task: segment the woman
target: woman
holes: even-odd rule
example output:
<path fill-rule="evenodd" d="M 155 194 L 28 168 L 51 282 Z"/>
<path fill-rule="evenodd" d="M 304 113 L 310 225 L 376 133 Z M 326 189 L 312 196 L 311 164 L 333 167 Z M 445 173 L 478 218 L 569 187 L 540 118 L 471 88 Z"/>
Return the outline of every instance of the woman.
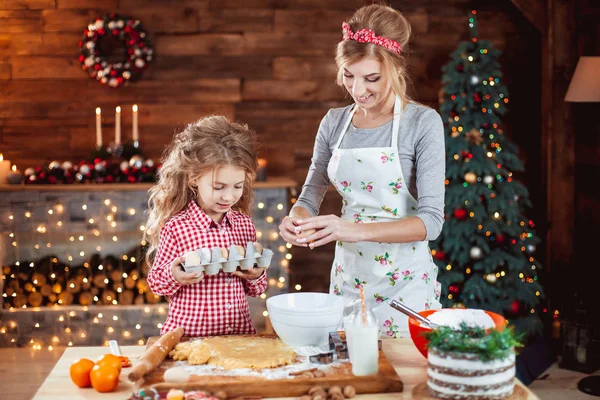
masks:
<path fill-rule="evenodd" d="M 438 271 L 431 257 L 427 242 L 439 236 L 443 223 L 445 161 L 443 123 L 435 110 L 410 101 L 406 94 L 406 61 L 403 51 L 410 36 L 410 25 L 399 12 L 390 7 L 374 4 L 359 9 L 349 21 L 343 23 L 343 40 L 337 45 L 338 84 L 346 88 L 356 104 L 341 108 L 331 109 L 323 119 L 316 137 L 312 162 L 300 196 L 291 211 L 279 227 L 281 236 L 294 245 L 312 248 L 337 241 L 331 276 L 330 292 L 345 297 L 347 315 L 360 300 L 360 287 L 364 289 L 365 298 L 370 300 L 383 332 L 389 337 L 408 336 L 407 317 L 388 306 L 392 300 L 397 300 L 418 311 L 439 307 L 440 286 L 436 279 Z M 330 182 L 336 187 L 343 200 L 341 218 L 333 215 L 318 216 L 320 205 Z"/>

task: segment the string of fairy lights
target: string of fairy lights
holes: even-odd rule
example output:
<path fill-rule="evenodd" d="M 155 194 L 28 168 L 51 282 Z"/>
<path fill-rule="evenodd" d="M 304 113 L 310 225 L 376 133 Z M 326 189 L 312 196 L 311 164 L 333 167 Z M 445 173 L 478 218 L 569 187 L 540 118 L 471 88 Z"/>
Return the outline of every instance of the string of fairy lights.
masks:
<path fill-rule="evenodd" d="M 55 334 L 44 340 L 42 333 L 44 323 L 34 322 L 29 343 L 34 350 L 45 348 L 52 350 L 59 345 L 73 346 L 89 338 L 89 333 L 68 323 L 70 319 L 90 318 L 90 325 L 103 325 L 107 336 L 103 344 L 119 333 L 117 325 L 122 311 L 132 307 L 143 308 L 144 315 L 150 316 L 152 329 L 161 329 L 168 310 L 162 299 L 149 291 L 143 272 L 144 263 L 142 249 L 147 245 L 142 238 L 146 229 L 143 205 L 147 201 L 137 201 L 141 206 L 130 205 L 132 192 L 107 194 L 98 199 L 89 193 L 81 194 L 54 192 L 54 199 L 47 201 L 32 201 L 0 204 L 0 232 L 11 249 L 4 259 L 13 261 L 12 267 L 4 265 L 2 274 L 4 309 L 8 311 L 4 326 L 0 324 L 0 335 L 18 332 L 19 327 L 15 313 L 32 312 L 36 314 L 42 311 L 57 313 L 55 321 L 62 335 Z M 259 296 L 262 316 L 268 317 L 265 301 L 270 296 L 287 290 L 289 269 L 292 256 L 289 252 L 291 246 L 278 236 L 278 224 L 287 213 L 287 190 L 265 190 L 257 189 L 252 215 L 257 228 L 257 240 L 276 254 L 270 267 L 267 292 Z M 113 281 L 111 290 L 100 291 L 88 299 L 89 304 L 77 299 L 78 305 L 68 305 L 74 302 L 73 295 L 68 302 L 66 293 L 77 293 L 74 289 L 86 287 L 85 294 L 97 283 L 107 285 Z M 89 259 L 94 253 L 113 254 L 118 263 L 109 271 L 110 265 L 102 262 L 94 268 Z M 40 264 L 36 260 L 51 255 L 50 267 L 60 264 L 59 258 L 65 259 L 64 270 L 50 269 L 46 275 L 41 274 Z M 131 341 L 149 323 L 139 321 L 133 328 L 120 330 L 120 338 Z M 51 297 L 46 296 L 46 305 L 32 305 L 26 300 L 45 289 L 47 294 L 49 285 Z M 142 301 L 121 301 L 128 288 L 133 290 Z M 19 283 L 19 273 L 26 270 L 28 278 L 24 284 Z M 9 301 L 23 297 L 23 303 L 16 307 Z M 64 283 L 59 284 L 59 272 L 65 274 Z M 138 248 L 134 255 L 126 250 L 132 247 Z M 9 343 L 16 344 L 19 338 L 13 337 Z M 292 290 L 300 291 L 302 287 L 298 284 Z M 136 343 L 143 344 L 144 339 L 140 338 Z M 80 262 L 80 268 L 72 266 Z M 25 300 L 25 294 L 31 295 Z"/>

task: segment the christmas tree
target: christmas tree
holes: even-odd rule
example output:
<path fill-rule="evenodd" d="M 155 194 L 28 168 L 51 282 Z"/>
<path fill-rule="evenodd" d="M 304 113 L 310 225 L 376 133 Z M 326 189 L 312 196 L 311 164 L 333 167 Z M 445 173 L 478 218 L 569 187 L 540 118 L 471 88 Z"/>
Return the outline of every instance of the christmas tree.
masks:
<path fill-rule="evenodd" d="M 509 102 L 507 91 L 502 83 L 499 59 L 501 52 L 488 41 L 477 39 L 476 11 L 472 11 L 469 20 L 471 41 L 461 42 L 448 63 L 443 68 L 443 88 L 440 94 L 440 112 L 445 123 L 447 159 L 446 186 L 446 221 L 441 235 L 431 246 L 434 260 L 440 269 L 439 279 L 443 287 L 442 302 L 444 307 L 460 307 L 484 309 L 504 315 L 518 332 L 528 335 L 539 331 L 542 325 L 538 309 L 542 292 L 538 279 L 539 264 L 534 256 L 538 240 L 534 231 L 534 223 L 524 215 L 530 205 L 526 188 L 513 177 L 513 172 L 523 170 L 516 145 L 503 135 L 501 119 Z"/>

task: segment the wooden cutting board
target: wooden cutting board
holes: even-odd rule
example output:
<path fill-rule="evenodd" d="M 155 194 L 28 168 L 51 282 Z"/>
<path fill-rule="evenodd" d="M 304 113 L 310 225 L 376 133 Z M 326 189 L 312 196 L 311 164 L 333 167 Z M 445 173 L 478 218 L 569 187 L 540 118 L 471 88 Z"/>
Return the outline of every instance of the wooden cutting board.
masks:
<path fill-rule="evenodd" d="M 377 375 L 367 376 L 356 376 L 351 373 L 351 363 L 341 363 L 328 369 L 324 377 L 316 378 L 309 378 L 298 376 L 287 379 L 270 379 L 253 376 L 191 375 L 189 380 L 185 383 L 164 382 L 164 372 L 178 363 L 169 358 L 165 359 L 157 369 L 144 377 L 143 389 L 152 387 L 159 391 L 166 391 L 170 389 L 195 390 L 203 390 L 213 393 L 217 391 L 225 391 L 229 398 L 241 396 L 281 397 L 300 396 L 306 394 L 310 388 L 317 385 L 327 388 L 335 385 L 343 387 L 347 385 L 352 385 L 358 393 L 370 393 L 401 392 L 403 388 L 403 383 L 392 365 L 385 356 L 384 351 L 379 351 L 379 371 Z M 159 337 L 149 337 L 147 347 L 154 343 Z M 274 337 L 274 335 L 255 335 L 253 336 Z M 190 340 L 185 337 L 183 341 Z M 243 335 L 250 337 L 254 335 Z"/>

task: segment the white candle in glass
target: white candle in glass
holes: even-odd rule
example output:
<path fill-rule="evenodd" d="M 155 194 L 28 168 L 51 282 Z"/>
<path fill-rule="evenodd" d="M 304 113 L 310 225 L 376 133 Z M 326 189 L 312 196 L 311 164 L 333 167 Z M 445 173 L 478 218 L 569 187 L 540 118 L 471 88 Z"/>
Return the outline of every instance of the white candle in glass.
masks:
<path fill-rule="evenodd" d="M 102 140 L 102 136 L 101 115 L 101 108 L 97 106 L 96 111 L 96 144 L 97 148 L 101 148 L 103 144 Z"/>
<path fill-rule="evenodd" d="M 132 130 L 132 139 L 135 143 L 139 140 L 138 125 L 138 107 L 135 103 L 132 107 L 133 116 L 132 117 L 132 125 L 133 123 Z"/>
<path fill-rule="evenodd" d="M 0 184 L 5 184 L 8 182 L 7 177 L 11 170 L 11 165 L 10 161 L 6 160 L 5 161 L 2 153 L 0 153 Z"/>
<path fill-rule="evenodd" d="M 117 145 L 121 144 L 121 107 L 117 105 L 116 109 L 115 122 L 115 144 Z"/>

